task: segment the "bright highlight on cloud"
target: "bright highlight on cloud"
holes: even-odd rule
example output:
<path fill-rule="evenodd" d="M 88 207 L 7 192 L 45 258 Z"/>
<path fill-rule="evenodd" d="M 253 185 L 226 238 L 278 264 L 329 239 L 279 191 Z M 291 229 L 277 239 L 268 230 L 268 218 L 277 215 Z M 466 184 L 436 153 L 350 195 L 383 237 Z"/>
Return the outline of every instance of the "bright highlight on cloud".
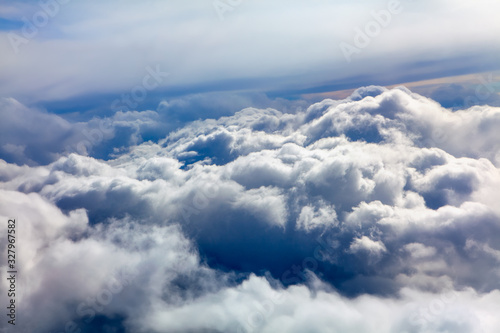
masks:
<path fill-rule="evenodd" d="M 6 117 L 2 130 L 11 130 L 0 148 L 5 160 L 0 161 L 0 213 L 16 217 L 19 222 L 22 293 L 19 302 L 23 330 L 33 332 L 211 332 L 495 332 L 500 325 L 496 310 L 499 303 L 500 185 L 500 107 L 478 106 L 453 112 L 404 88 L 390 89 L 372 86 L 358 89 L 346 100 L 325 100 L 293 114 L 278 110 L 247 108 L 231 116 L 189 123 L 157 142 L 146 141 L 151 132 L 164 125 L 159 111 L 126 111 L 104 120 L 72 123 L 9 99 L 1 101 Z M 29 119 L 47 124 L 28 138 L 23 130 L 36 127 L 17 122 L 9 110 L 25 113 Z M 91 157 L 97 149 L 107 150 L 119 140 L 122 144 L 107 161 Z M 83 147 L 79 155 L 64 147 Z M 46 150 L 35 148 L 40 137 Z M 1 247 L 5 246 L 5 235 L 1 234 Z"/>

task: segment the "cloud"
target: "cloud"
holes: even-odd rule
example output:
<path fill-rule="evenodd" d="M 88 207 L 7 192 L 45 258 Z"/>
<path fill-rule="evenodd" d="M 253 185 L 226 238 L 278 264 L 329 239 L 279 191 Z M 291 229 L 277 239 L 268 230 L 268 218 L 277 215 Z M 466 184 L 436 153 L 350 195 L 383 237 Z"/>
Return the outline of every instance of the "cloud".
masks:
<path fill-rule="evenodd" d="M 156 332 L 167 329 L 173 331 L 193 331 L 202 326 L 208 331 L 237 332 L 272 332 L 278 330 L 286 332 L 331 332 L 332 330 L 346 332 L 383 332 L 398 331 L 419 332 L 432 331 L 477 332 L 494 330 L 497 321 L 488 315 L 499 296 L 497 291 L 484 295 L 479 295 L 471 290 L 460 292 L 451 291 L 439 296 L 427 293 L 417 293 L 411 290 L 403 290 L 401 299 L 385 300 L 367 295 L 354 299 L 346 299 L 334 292 L 320 290 L 313 294 L 304 286 L 291 287 L 286 290 L 273 290 L 265 279 L 252 276 L 237 288 L 225 290 L 215 295 L 201 299 L 187 307 L 173 311 L 165 310 L 143 319 L 140 323 Z M 195 318 L 189 317 L 194 312 L 207 314 Z"/>
<path fill-rule="evenodd" d="M 86 155 L 90 154 L 105 158 L 118 149 L 144 142 L 143 136 L 148 137 L 160 128 L 162 123 L 156 123 L 159 118 L 157 113 L 153 111 L 138 111 L 116 112 L 112 117 L 104 118 L 95 117 L 85 122 L 71 122 L 58 115 L 36 108 L 30 108 L 11 98 L 2 98 L 0 102 L 0 111 L 3 121 L 0 127 L 2 131 L 2 144 L 0 148 L 0 155 L 4 160 L 15 163 L 33 165 L 48 164 L 56 160 L 63 155 L 73 152 Z"/>
<path fill-rule="evenodd" d="M 1 115 L 3 120 L 1 125 L 2 137 L 2 147 L 0 148 L 4 159 L 16 161 L 16 162 L 33 164 L 35 160 L 46 162 L 53 160 L 58 150 L 63 150 L 59 143 L 64 139 L 73 135 L 72 126 L 70 123 L 55 115 L 31 109 L 28 108 L 13 99 L 1 99 L 0 102 Z M 37 127 L 37 132 L 32 130 Z M 43 123 L 45 126 L 38 126 Z"/>
<path fill-rule="evenodd" d="M 357 238 L 352 242 L 350 247 L 349 248 L 350 251 L 354 253 L 365 251 L 369 252 L 371 254 L 377 255 L 381 253 L 386 252 L 387 250 L 382 242 L 378 241 L 374 241 L 369 238 L 365 236 L 361 237 L 363 238 Z"/>
<path fill-rule="evenodd" d="M 51 131 L 42 129 L 33 136 L 20 135 L 30 127 L 8 116 L 9 144 L 31 147 L 44 135 L 46 149 L 39 152 L 48 162 L 36 165 L 34 153 L 27 148 L 17 158 L 34 162 L 29 165 L 0 160 L 0 210 L 2 218 L 15 217 L 19 224 L 23 295 L 22 310 L 25 330 L 62 331 L 66 325 L 76 325 L 83 332 L 113 327 L 132 332 L 272 332 L 276 331 L 409 332 L 493 332 L 498 325 L 494 312 L 498 297 L 500 271 L 495 269 L 499 259 L 500 211 L 498 207 L 500 177 L 498 135 L 494 126 L 500 115 L 499 107 L 479 106 L 453 112 L 432 101 L 403 88 L 391 89 L 371 87 L 359 89 L 344 100 L 325 100 L 293 113 L 272 109 L 245 108 L 231 116 L 194 121 L 170 133 L 161 140 L 144 142 L 144 136 L 160 124 L 158 111 L 120 112 L 105 120 L 110 136 L 98 136 L 98 118 L 76 124 L 5 99 L 6 110 L 14 109 L 47 124 Z M 117 139 L 122 145 L 106 160 L 96 158 L 99 152 L 88 149 L 89 156 L 59 152 L 59 147 L 82 138 L 76 129 L 87 129 L 102 150 L 112 149 Z M 55 132 L 65 131 L 68 142 L 60 139 Z M 5 246 L 5 229 L 0 242 Z"/>
<path fill-rule="evenodd" d="M 465 2 L 400 1 L 402 12 L 395 16 L 377 33 L 370 32 L 367 46 L 353 56 L 356 66 L 348 66 L 339 45 L 343 43 L 355 44 L 357 33 L 377 23 L 372 14 L 387 11 L 388 3 L 384 1 L 363 1 L 354 4 L 347 2 L 305 4 L 299 1 L 278 1 L 272 5 L 264 1 L 231 6 L 224 21 L 220 21 L 212 1 L 171 2 L 151 1 L 138 3 L 110 0 L 102 5 L 72 2 L 59 5 L 57 11 L 50 16 L 41 5 L 25 2 L 19 6 L 3 6 L 3 16 L 21 24 L 15 31 L 0 31 L 1 48 L 6 51 L 0 65 L 0 95 L 13 97 L 25 103 L 64 101 L 102 94 L 121 95 L 142 82 L 147 66 L 158 67 L 172 74 L 155 90 L 165 94 L 249 90 L 266 91 L 292 91 L 339 85 L 338 90 L 369 84 L 391 84 L 452 75 L 498 69 L 497 52 L 499 23 L 495 15 L 499 5 L 487 0 L 476 1 L 473 7 Z M 49 17 L 45 24 L 35 24 L 37 15 Z M 18 42 L 9 43 L 9 34 L 16 34 Z M 392 77 L 387 77 L 387 69 L 391 69 Z M 178 35 L 172 31 L 184 31 Z M 21 21 L 24 16 L 28 23 Z"/>

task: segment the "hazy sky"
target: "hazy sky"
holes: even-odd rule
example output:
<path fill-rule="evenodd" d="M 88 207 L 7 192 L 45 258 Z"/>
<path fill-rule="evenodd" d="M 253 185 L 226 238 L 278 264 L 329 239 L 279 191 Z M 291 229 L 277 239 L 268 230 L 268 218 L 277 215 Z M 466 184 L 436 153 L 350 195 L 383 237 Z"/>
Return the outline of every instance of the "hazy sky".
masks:
<path fill-rule="evenodd" d="M 217 91 L 260 91 L 286 97 L 298 93 L 348 89 L 371 84 L 386 85 L 447 76 L 498 70 L 500 45 L 499 1 L 489 0 L 469 1 L 465 0 L 361 1 L 273 1 L 251 0 L 232 1 L 232 6 L 220 1 L 201 0 L 183 1 L 108 1 L 61 1 L 65 4 L 45 0 L 52 5 L 43 9 L 38 1 L 2 1 L 0 8 L 0 47 L 2 54 L 0 65 L 0 96 L 16 98 L 29 104 L 42 101 L 61 101 L 73 99 L 82 105 L 103 95 L 114 95 L 129 91 L 147 75 L 146 66 L 171 74 L 152 92 L 168 96 Z"/>

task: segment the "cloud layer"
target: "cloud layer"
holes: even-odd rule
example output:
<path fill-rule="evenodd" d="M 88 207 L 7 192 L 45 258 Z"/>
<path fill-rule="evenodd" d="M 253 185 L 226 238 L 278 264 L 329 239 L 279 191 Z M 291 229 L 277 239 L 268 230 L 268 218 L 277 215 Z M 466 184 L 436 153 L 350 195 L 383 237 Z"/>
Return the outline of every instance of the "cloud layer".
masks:
<path fill-rule="evenodd" d="M 346 100 L 325 100 L 293 114 L 273 109 L 246 108 L 231 116 L 192 122 L 156 142 L 143 142 L 159 113 L 151 111 L 117 113 L 100 129 L 98 120 L 76 124 L 23 105 L 12 99 L 2 101 L 5 110 L 14 109 L 48 125 L 30 138 L 23 134 L 30 125 L 8 120 L 9 140 L 0 149 L 18 164 L 0 160 L 0 211 L 3 219 L 14 216 L 19 223 L 21 280 L 20 325 L 26 331 L 40 331 L 125 332 L 494 332 L 499 325 L 495 310 L 500 298 L 499 287 L 500 235 L 500 170 L 499 107 L 479 106 L 453 112 L 404 88 L 389 90 L 374 86 L 358 89 Z M 62 145 L 76 146 L 97 137 L 104 148 L 122 141 L 122 147 L 108 160 L 59 151 Z M 1 246 L 5 246 L 5 233 L 2 229 Z M 38 144 L 38 136 L 48 141 Z"/>
<path fill-rule="evenodd" d="M 32 0 L 0 5 L 0 18 L 14 22 L 17 28 L 0 28 L 0 48 L 5 51 L 0 62 L 0 97 L 12 97 L 27 103 L 64 100 L 107 94 L 120 95 L 141 82 L 148 66 L 158 66 L 172 75 L 157 88 L 164 93 L 174 93 L 187 89 L 192 92 L 251 89 L 265 91 L 283 91 L 343 83 L 337 90 L 357 87 L 375 82 L 381 85 L 498 69 L 498 3 L 490 0 L 478 0 L 473 3 L 463 0 L 415 1 L 405 0 L 397 1 L 398 13 L 384 19 L 395 1 L 365 0 L 354 3 L 344 0 L 333 3 L 322 1 L 309 2 L 276 0 L 272 5 L 262 0 L 225 2 L 224 21 L 220 20 L 215 5 L 221 0 L 171 1 L 150 0 L 141 2 L 109 0 L 98 3 L 56 0 L 47 0 L 50 9 Z M 342 42 L 358 49 L 348 64 L 340 47 Z"/>

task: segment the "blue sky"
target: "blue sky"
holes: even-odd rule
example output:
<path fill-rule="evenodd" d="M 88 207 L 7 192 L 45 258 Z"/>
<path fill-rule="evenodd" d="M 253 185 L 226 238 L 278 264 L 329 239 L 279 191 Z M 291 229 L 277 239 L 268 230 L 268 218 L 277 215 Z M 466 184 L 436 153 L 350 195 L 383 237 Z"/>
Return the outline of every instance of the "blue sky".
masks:
<path fill-rule="evenodd" d="M 356 1 L 298 0 L 80 1 L 72 0 L 0 1 L 0 220 L 17 219 L 17 327 L 0 320 L 0 332 L 159 333 L 169 332 L 266 333 L 395 333 L 496 333 L 500 324 L 497 308 L 500 301 L 500 191 L 500 39 L 499 2 L 495 0 L 366 0 Z M 7 229 L 0 226 L 0 248 L 7 248 Z M 5 292 L 0 292 L 0 307 L 10 302 Z M 0 291 L 10 287 L 6 279 L 0 280 Z M 0 271 L 8 271 L 4 258 Z"/>

